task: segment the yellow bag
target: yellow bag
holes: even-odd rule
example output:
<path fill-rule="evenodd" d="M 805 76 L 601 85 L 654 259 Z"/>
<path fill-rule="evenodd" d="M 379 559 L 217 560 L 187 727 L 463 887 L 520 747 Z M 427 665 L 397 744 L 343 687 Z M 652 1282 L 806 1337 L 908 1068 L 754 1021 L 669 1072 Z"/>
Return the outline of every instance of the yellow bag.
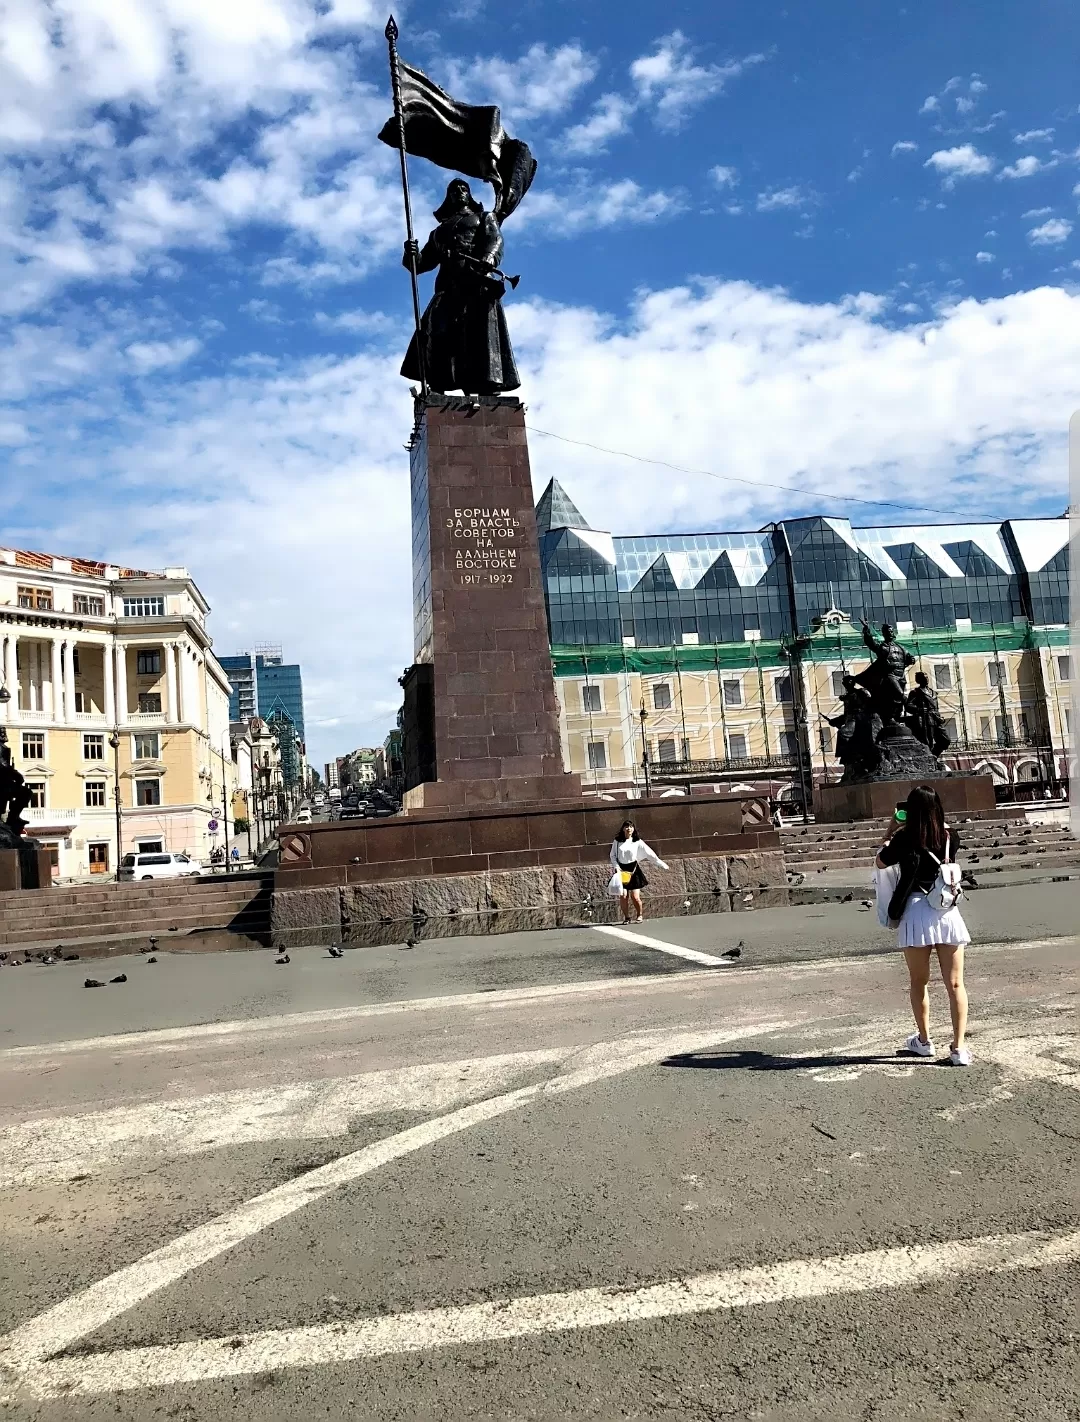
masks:
<path fill-rule="evenodd" d="M 632 877 L 633 870 L 621 870 L 620 873 L 621 881 L 624 887 L 629 884 Z"/>

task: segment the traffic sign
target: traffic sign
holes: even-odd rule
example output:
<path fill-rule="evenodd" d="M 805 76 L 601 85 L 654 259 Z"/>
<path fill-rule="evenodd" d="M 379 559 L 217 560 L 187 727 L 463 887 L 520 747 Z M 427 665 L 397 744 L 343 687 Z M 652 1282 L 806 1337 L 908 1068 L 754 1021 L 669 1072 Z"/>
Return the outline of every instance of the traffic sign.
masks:
<path fill-rule="evenodd" d="M 211 832 L 216 832 L 219 827 L 219 822 L 215 819 L 211 819 L 208 824 L 208 830 Z"/>

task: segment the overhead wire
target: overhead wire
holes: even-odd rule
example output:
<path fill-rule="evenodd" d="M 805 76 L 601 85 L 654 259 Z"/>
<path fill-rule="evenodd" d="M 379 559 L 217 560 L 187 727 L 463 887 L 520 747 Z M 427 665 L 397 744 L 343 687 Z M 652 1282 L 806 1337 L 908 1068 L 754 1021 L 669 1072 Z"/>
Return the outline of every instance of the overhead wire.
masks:
<path fill-rule="evenodd" d="M 683 466 L 667 461 L 607 447 L 542 429 L 529 423 L 526 428 L 533 433 L 598 452 L 664 468 L 687 475 L 709 477 L 723 481 L 737 482 L 754 488 L 768 488 L 801 495 L 809 499 L 818 500 L 822 499 L 870 506 L 895 508 L 911 512 L 932 513 L 969 520 L 970 512 L 963 514 L 926 505 L 916 505 L 890 500 L 874 500 L 852 495 L 837 495 L 795 486 Z"/>

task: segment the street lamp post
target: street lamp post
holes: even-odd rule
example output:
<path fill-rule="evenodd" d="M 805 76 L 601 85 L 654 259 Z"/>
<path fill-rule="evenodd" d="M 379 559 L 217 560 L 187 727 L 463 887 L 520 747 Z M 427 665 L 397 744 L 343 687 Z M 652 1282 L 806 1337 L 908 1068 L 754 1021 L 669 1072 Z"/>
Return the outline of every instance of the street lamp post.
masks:
<path fill-rule="evenodd" d="M 229 864 L 229 847 L 228 809 L 224 744 L 222 743 L 221 751 L 222 757 L 222 813 L 224 832 L 224 848 L 225 856 L 224 863 L 226 876 L 230 871 Z"/>
<path fill-rule="evenodd" d="M 651 791 L 649 764 L 646 731 L 646 725 L 648 716 L 643 697 L 639 714 L 640 719 L 643 759 L 642 764 L 645 782 L 645 797 L 650 799 Z"/>
<path fill-rule="evenodd" d="M 121 742 L 119 732 L 117 727 L 110 736 L 108 742 L 114 753 L 114 799 L 116 830 L 116 855 L 115 878 L 118 883 L 122 857 L 122 812 L 120 790 L 119 757 L 119 749 Z"/>

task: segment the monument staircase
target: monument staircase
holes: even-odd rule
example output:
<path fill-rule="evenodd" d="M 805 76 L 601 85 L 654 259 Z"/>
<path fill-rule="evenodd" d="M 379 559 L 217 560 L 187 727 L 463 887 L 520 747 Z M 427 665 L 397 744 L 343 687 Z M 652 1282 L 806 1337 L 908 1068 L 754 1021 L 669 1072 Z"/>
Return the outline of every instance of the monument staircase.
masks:
<path fill-rule="evenodd" d="M 1001 807 L 1000 811 L 968 816 L 961 814 L 950 817 L 961 841 L 960 864 L 984 887 L 1023 879 L 1080 876 L 1080 845 L 1065 825 L 1030 821 L 1020 807 Z M 889 817 L 848 823 L 792 824 L 780 832 L 789 884 L 802 875 L 807 887 L 828 887 L 830 873 L 846 885 L 858 882 L 872 870 L 875 853 L 889 829 Z"/>
<path fill-rule="evenodd" d="M 0 895 L 0 951 L 16 957 L 56 950 L 58 946 L 86 957 L 132 952 L 149 946 L 150 936 L 156 937 L 158 948 L 249 947 L 254 943 L 269 943 L 270 907 L 273 873 L 254 872 L 146 882 L 60 885 L 40 890 L 26 890 Z M 226 935 L 236 939 L 233 946 Z"/>

